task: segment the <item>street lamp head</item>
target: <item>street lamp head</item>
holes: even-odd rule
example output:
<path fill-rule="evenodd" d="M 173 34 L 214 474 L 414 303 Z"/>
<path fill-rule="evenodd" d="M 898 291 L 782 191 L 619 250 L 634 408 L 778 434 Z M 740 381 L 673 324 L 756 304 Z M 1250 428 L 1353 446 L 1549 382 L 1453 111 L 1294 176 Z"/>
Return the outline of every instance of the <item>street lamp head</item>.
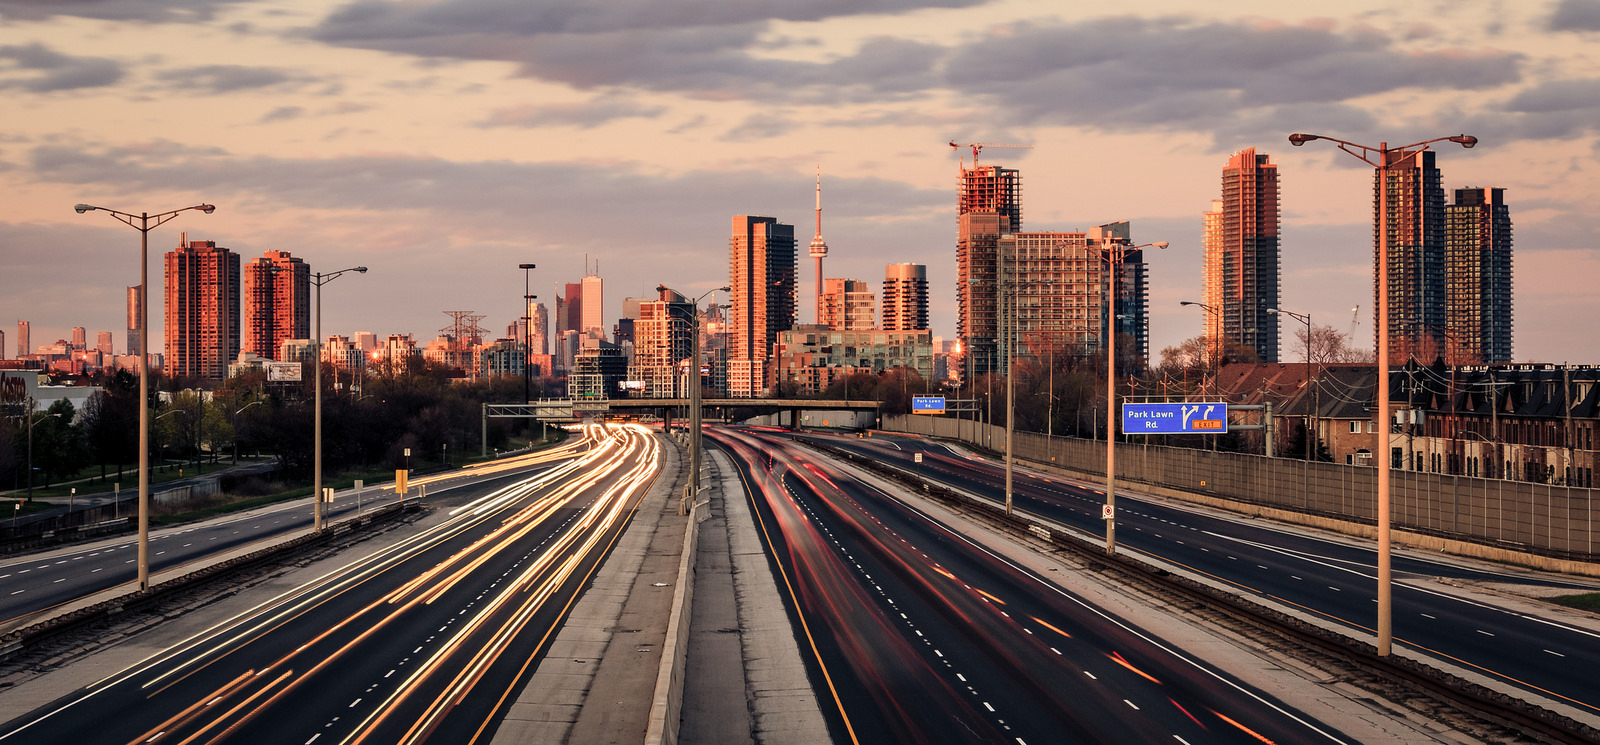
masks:
<path fill-rule="evenodd" d="M 531 263 L 525 263 L 517 265 L 519 269 L 528 270 L 537 269 L 536 265 Z"/>
<path fill-rule="evenodd" d="M 1268 314 L 1272 314 L 1276 315 L 1280 312 L 1278 308 L 1269 308 L 1264 311 Z"/>
<path fill-rule="evenodd" d="M 74 208 L 77 213 L 81 214 L 98 209 L 95 206 L 83 203 L 78 203 Z"/>
<path fill-rule="evenodd" d="M 365 274 L 368 270 L 368 268 L 364 266 L 359 266 L 354 268 L 354 271 Z"/>
<path fill-rule="evenodd" d="M 1321 138 L 1319 136 L 1310 134 L 1297 133 L 1289 135 L 1288 139 L 1292 145 L 1297 147 L 1302 146 L 1307 142 L 1316 140 Z"/>
<path fill-rule="evenodd" d="M 1450 142 L 1455 142 L 1462 145 L 1465 149 L 1471 149 L 1477 144 L 1478 140 L 1475 136 L 1472 136 L 1464 134 L 1448 138 Z"/>
<path fill-rule="evenodd" d="M 1159 249 L 1165 249 L 1169 246 L 1169 242 L 1157 242 L 1155 243 L 1149 244 Z"/>
<path fill-rule="evenodd" d="M 731 287 L 727 286 L 722 286 L 724 287 L 717 288 L 717 291 L 727 292 L 731 292 Z"/>
<path fill-rule="evenodd" d="M 201 211 L 206 214 L 212 214 L 216 209 L 215 205 L 209 204 L 203 204 L 198 206 Z"/>

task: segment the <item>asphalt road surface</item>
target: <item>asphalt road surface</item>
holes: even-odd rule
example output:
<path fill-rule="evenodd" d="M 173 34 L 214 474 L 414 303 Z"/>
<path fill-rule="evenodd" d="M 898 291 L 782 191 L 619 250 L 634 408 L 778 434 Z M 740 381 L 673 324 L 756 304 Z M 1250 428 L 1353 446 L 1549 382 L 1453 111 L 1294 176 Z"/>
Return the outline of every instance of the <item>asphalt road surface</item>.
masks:
<path fill-rule="evenodd" d="M 826 457 L 769 432 L 716 430 L 713 437 L 737 462 L 801 639 L 801 650 L 817 668 L 818 696 L 832 720 L 836 742 L 905 743 L 973 743 L 1152 742 L 1349 743 L 1349 738 L 1085 603 L 1065 590 L 981 548 L 902 502 L 847 475 Z"/>
<path fill-rule="evenodd" d="M 1468 668 L 1511 685 L 1564 702 L 1590 714 L 1600 714 L 1600 681 L 1584 671 L 1600 668 L 1600 633 L 1556 620 L 1448 594 L 1421 583 L 1436 578 L 1567 587 L 1574 593 L 1596 591 L 1593 580 L 1510 570 L 1477 569 L 1458 561 L 1429 559 L 1417 551 L 1394 554 L 1393 624 L 1394 642 Z M 1331 540 L 1242 518 L 1216 516 L 1130 495 L 1119 488 L 1117 512 L 1119 550 L 1142 553 L 1231 585 L 1236 591 L 1293 607 L 1353 629 L 1370 632 L 1376 617 L 1376 549 L 1370 542 Z M 875 436 L 871 438 L 821 437 L 822 441 L 917 473 L 922 477 L 1003 503 L 1004 464 L 959 452 L 933 440 Z M 1014 509 L 1103 539 L 1103 491 L 1067 479 L 1017 468 L 1013 480 Z M 914 463 L 913 454 L 921 452 L 923 463 Z"/>
<path fill-rule="evenodd" d="M 137 589 L 136 538 L 130 536 L 97 541 L 76 549 L 10 557 L 0 562 L 0 630 L 20 627 L 56 607 L 115 588 Z M 310 530 L 313 521 L 311 500 L 302 499 L 244 513 L 178 527 L 152 530 L 150 538 L 150 569 L 152 576 L 241 547 L 269 544 L 291 534 Z M 419 484 L 434 488 L 447 484 L 473 483 L 500 478 L 507 472 L 526 470 L 529 466 L 542 467 L 578 456 L 591 445 L 582 439 L 559 448 L 411 481 L 414 495 Z M 401 498 L 392 489 L 371 486 L 358 493 L 347 491 L 326 506 L 325 520 L 334 521 L 389 504 Z"/>
<path fill-rule="evenodd" d="M 452 497 L 452 518 L 284 595 L 153 657 L 37 710 L 17 716 L 0 728 L 0 742 L 93 744 L 149 742 L 340 743 L 488 742 L 511 695 L 524 683 L 579 592 L 619 536 L 658 469 L 660 453 L 656 440 L 642 427 L 614 427 L 607 433 L 591 428 L 596 444 L 580 457 L 504 486 L 468 486 Z"/>

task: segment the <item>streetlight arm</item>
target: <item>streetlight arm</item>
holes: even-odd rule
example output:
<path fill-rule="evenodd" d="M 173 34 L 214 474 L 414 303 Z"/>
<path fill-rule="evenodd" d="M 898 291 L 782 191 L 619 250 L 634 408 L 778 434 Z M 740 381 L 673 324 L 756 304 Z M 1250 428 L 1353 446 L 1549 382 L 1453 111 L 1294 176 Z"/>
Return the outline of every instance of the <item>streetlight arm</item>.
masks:
<path fill-rule="evenodd" d="M 1293 146 L 1299 147 L 1310 141 L 1325 140 L 1335 143 L 1338 148 L 1362 160 L 1375 168 L 1382 167 L 1382 163 L 1373 156 L 1385 152 L 1405 152 L 1408 159 L 1415 153 L 1409 152 L 1416 148 L 1424 148 L 1431 143 L 1445 141 L 1455 142 L 1469 149 L 1475 146 L 1478 141 L 1476 137 L 1464 134 L 1435 138 L 1397 147 L 1373 147 L 1326 136 L 1310 134 L 1297 133 L 1290 135 L 1288 139 Z"/>
<path fill-rule="evenodd" d="M 324 273 L 318 272 L 313 274 L 312 284 L 319 287 L 335 279 L 345 273 L 350 272 L 365 273 L 369 270 L 364 266 L 359 266 L 328 273 Z"/>
<path fill-rule="evenodd" d="M 199 210 L 207 214 L 214 213 L 216 206 L 209 204 L 201 204 L 156 214 L 138 215 L 121 211 L 87 204 L 81 202 L 74 207 L 75 211 L 81 214 L 91 211 L 103 211 L 109 213 L 116 219 L 142 232 L 155 228 L 172 219 L 182 212 L 190 210 Z"/>

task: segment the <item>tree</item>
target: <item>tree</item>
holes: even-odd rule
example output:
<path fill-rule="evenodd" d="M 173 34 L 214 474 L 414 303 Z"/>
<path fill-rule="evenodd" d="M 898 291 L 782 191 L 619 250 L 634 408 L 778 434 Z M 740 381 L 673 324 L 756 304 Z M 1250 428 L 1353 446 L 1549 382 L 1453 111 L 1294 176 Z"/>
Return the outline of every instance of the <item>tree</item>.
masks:
<path fill-rule="evenodd" d="M 84 443 L 82 428 L 76 422 L 76 412 L 70 401 L 64 398 L 56 401 L 43 413 L 35 415 L 36 421 L 33 434 L 34 464 L 45 477 L 45 487 L 49 486 L 52 477 L 63 478 L 69 477 L 78 471 L 87 459 L 87 449 Z"/>
<path fill-rule="evenodd" d="M 1312 324 L 1310 350 L 1312 363 L 1320 365 L 1334 364 L 1371 363 L 1376 359 L 1373 350 L 1352 346 L 1348 334 L 1330 326 L 1324 326 Z M 1306 330 L 1303 326 L 1295 331 L 1296 347 L 1300 361 L 1305 361 L 1306 349 Z"/>

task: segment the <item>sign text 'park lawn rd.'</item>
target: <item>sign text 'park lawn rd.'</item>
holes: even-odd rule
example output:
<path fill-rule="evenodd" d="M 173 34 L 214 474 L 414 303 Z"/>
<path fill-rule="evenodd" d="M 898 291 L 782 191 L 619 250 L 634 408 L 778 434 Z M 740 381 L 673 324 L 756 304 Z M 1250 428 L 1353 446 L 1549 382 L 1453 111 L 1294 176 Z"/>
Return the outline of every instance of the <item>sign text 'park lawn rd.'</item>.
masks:
<path fill-rule="evenodd" d="M 1185 402 L 1181 403 L 1123 403 L 1122 408 L 1122 429 L 1124 434 L 1211 434 L 1227 432 L 1227 404 L 1219 402 Z"/>

